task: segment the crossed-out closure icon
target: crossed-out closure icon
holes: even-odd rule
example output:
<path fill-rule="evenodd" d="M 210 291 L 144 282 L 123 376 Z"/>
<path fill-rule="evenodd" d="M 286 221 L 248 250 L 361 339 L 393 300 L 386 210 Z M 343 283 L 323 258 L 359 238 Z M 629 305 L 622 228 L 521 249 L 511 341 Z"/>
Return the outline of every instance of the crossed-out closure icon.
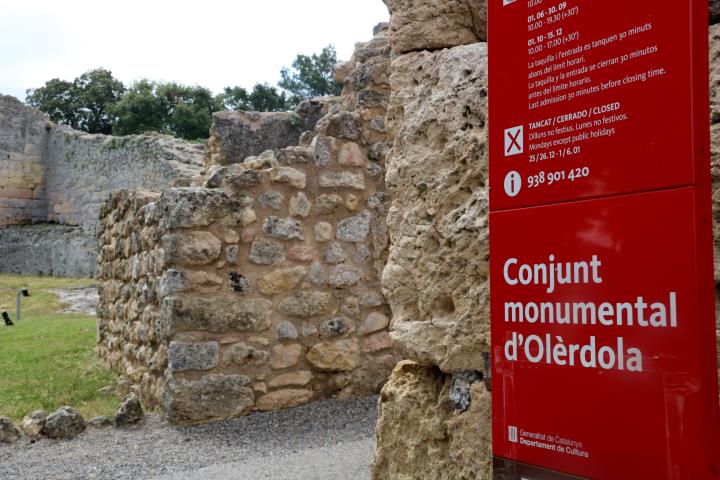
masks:
<path fill-rule="evenodd" d="M 504 143 L 505 147 L 505 156 L 512 156 L 522 154 L 524 150 L 523 126 L 517 126 L 505 130 L 505 139 Z"/>

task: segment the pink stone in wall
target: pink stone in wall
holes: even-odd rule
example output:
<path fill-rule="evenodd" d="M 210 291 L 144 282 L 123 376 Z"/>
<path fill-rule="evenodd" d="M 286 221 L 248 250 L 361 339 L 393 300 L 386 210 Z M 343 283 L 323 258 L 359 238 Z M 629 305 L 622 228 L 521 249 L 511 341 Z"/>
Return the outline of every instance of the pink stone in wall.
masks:
<path fill-rule="evenodd" d="M 308 246 L 302 245 L 291 247 L 288 251 L 287 258 L 294 261 L 305 262 L 309 262 L 313 260 L 317 257 L 317 253 L 315 249 Z"/>
<path fill-rule="evenodd" d="M 391 338 L 388 332 L 384 331 L 365 337 L 363 340 L 363 352 L 368 353 L 376 352 L 389 349 L 392 347 L 392 343 Z"/>
<path fill-rule="evenodd" d="M 360 167 L 364 166 L 365 162 L 365 156 L 362 152 L 359 146 L 355 143 L 347 143 L 342 146 L 339 156 L 338 161 L 339 164 L 347 166 L 353 166 Z"/>

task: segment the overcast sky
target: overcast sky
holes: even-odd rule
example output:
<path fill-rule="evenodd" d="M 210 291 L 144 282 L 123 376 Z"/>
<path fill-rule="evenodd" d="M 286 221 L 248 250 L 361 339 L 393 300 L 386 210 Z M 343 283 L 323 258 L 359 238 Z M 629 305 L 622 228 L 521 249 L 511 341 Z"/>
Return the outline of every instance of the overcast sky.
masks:
<path fill-rule="evenodd" d="M 26 89 L 41 86 L 52 77 L 70 80 L 90 69 L 101 67 L 108 69 L 127 85 L 134 80 L 145 78 L 205 86 L 217 93 L 225 86 L 240 85 L 248 87 L 257 82 L 277 83 L 281 67 L 291 64 L 297 53 L 316 53 L 331 42 L 336 45 L 339 59 L 348 59 L 356 42 L 371 39 L 373 25 L 388 19 L 388 12 L 381 0 L 63 0 L 0 0 L 0 93 L 13 95 L 24 100 Z"/>

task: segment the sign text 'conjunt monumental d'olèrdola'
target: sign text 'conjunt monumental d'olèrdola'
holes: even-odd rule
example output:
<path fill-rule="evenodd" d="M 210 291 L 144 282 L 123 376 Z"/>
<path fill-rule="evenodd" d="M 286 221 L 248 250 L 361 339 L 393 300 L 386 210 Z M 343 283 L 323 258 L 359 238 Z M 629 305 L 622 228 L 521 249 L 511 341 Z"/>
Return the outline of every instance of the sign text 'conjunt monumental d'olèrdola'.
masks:
<path fill-rule="evenodd" d="M 717 380 L 709 155 L 708 8 L 705 0 L 490 0 L 489 4 L 490 184 L 493 441 L 496 479 L 687 480 L 720 479 L 720 414 Z"/>

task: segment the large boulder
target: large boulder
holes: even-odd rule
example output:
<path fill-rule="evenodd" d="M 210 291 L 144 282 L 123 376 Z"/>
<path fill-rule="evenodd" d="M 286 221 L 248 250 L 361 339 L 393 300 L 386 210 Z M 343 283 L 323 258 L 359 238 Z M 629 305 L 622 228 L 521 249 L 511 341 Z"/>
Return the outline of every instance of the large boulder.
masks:
<path fill-rule="evenodd" d="M 48 416 L 42 433 L 50 438 L 59 439 L 68 439 L 76 437 L 86 429 L 86 423 L 82 416 L 74 409 L 68 406 L 63 406 Z"/>

